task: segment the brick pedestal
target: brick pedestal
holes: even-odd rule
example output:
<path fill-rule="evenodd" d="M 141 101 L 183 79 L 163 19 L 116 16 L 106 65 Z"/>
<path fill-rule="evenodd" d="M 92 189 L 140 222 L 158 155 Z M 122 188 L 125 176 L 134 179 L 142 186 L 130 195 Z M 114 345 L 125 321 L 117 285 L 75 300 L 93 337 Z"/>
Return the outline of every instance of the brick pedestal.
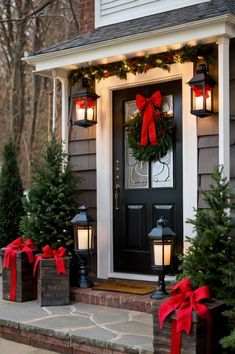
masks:
<path fill-rule="evenodd" d="M 25 252 L 20 251 L 16 253 L 16 302 L 23 302 L 32 300 L 36 298 L 35 283 L 33 276 L 33 269 L 34 263 L 29 264 L 28 258 Z M 10 300 L 11 282 L 11 273 L 10 268 L 6 269 L 2 268 L 2 298 L 5 300 Z M 4 256 L 5 252 L 5 248 L 0 249 L 0 255 L 3 263 Z M 32 251 L 35 253 L 37 251 Z"/>
<path fill-rule="evenodd" d="M 181 350 L 181 354 L 206 354 L 207 326 L 206 320 L 204 320 L 198 317 L 194 311 L 192 321 L 192 329 L 190 335 L 187 335 L 184 331 L 182 335 Z M 176 319 L 176 313 L 174 313 L 165 320 L 162 330 L 159 326 L 158 311 L 159 306 L 156 307 L 153 313 L 153 330 L 154 338 L 153 342 L 154 346 L 154 354 L 170 354 L 171 332 L 172 320 Z M 207 304 L 208 307 L 213 319 L 212 328 L 212 349 L 211 353 L 216 354 L 221 354 L 222 350 L 219 344 L 219 341 L 222 336 L 223 322 L 222 312 L 224 309 L 224 305 L 217 301 L 213 301 Z"/>
<path fill-rule="evenodd" d="M 57 274 L 55 259 L 41 259 L 39 263 L 38 286 L 38 299 L 40 306 L 48 306 L 69 305 L 69 267 L 70 261 L 69 257 L 63 257 L 66 271 L 66 274 Z"/>

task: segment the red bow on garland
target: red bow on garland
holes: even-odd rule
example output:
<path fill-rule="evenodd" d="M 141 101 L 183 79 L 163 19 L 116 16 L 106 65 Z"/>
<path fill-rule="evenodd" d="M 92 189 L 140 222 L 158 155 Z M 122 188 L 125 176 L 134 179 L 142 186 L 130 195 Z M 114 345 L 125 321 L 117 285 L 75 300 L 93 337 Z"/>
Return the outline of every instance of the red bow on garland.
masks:
<path fill-rule="evenodd" d="M 211 329 L 212 321 L 211 316 L 206 305 L 200 302 L 202 301 L 200 300 L 211 299 L 210 292 L 208 286 L 204 286 L 194 291 L 192 289 L 192 285 L 189 279 L 185 279 L 173 287 L 171 291 L 171 298 L 162 304 L 159 309 L 159 318 L 160 328 L 162 328 L 165 318 L 172 312 L 177 309 L 177 321 L 173 320 L 172 324 L 171 345 L 171 354 L 180 354 L 181 340 L 181 335 L 183 330 L 189 335 L 191 331 L 192 319 L 192 314 L 194 310 L 200 318 L 203 318 L 207 320 L 207 354 L 211 354 Z"/>
<path fill-rule="evenodd" d="M 16 282 L 17 278 L 16 263 L 16 253 L 20 251 L 21 251 L 25 252 L 28 258 L 30 264 L 34 262 L 34 257 L 33 250 L 36 250 L 37 248 L 31 239 L 26 240 L 25 244 L 24 241 L 22 237 L 18 237 L 18 238 L 6 246 L 3 263 L 3 268 L 7 269 L 10 268 L 11 274 L 11 281 L 10 300 L 15 302 L 16 298 Z"/>
<path fill-rule="evenodd" d="M 48 245 L 46 245 L 43 249 L 43 254 L 37 255 L 36 258 L 34 266 L 34 277 L 35 275 L 38 264 L 41 259 L 46 259 L 55 258 L 57 273 L 58 274 L 66 274 L 63 257 L 65 256 L 67 251 L 66 248 L 62 247 L 62 246 L 57 249 L 58 250 L 54 250 Z"/>
<path fill-rule="evenodd" d="M 159 115 L 157 111 L 156 110 L 156 106 L 159 110 L 160 109 L 162 101 L 162 97 L 160 91 L 158 90 L 149 98 L 145 98 L 145 97 L 139 94 L 136 95 L 136 103 L 137 107 L 140 111 L 144 111 L 143 114 L 143 119 L 141 135 L 141 142 L 140 142 L 142 146 L 146 146 L 148 143 L 148 138 L 149 136 L 150 143 L 153 145 L 157 145 L 157 136 L 155 124 L 155 115 Z"/>

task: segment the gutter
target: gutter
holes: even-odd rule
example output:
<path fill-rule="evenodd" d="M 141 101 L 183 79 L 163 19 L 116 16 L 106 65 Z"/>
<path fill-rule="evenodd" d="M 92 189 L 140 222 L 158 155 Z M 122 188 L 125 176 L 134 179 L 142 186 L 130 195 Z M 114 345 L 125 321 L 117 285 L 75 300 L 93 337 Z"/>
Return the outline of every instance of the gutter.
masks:
<path fill-rule="evenodd" d="M 121 37 L 114 39 L 89 44 L 71 48 L 55 51 L 48 53 L 37 54 L 28 56 L 21 59 L 25 61 L 30 65 L 36 65 L 41 62 L 52 59 L 56 60 L 56 59 L 71 55 L 78 54 L 78 55 L 83 54 L 91 50 L 93 51 L 98 49 L 102 49 L 105 53 L 105 48 L 116 45 L 126 45 L 131 42 L 159 37 L 163 35 L 170 35 L 176 32 L 189 30 L 192 31 L 195 29 L 200 28 L 200 29 L 206 25 L 207 27 L 210 25 L 223 24 L 227 26 L 226 31 L 227 36 L 231 38 L 231 37 L 235 36 L 235 28 L 231 29 L 230 27 L 235 25 L 235 15 L 224 15 L 211 18 L 187 23 L 167 28 L 155 30 L 151 31 L 128 36 Z M 221 33 L 221 37 L 225 35 L 225 33 Z M 210 42 L 214 40 L 213 37 Z M 99 58 L 93 58 L 96 60 Z"/>

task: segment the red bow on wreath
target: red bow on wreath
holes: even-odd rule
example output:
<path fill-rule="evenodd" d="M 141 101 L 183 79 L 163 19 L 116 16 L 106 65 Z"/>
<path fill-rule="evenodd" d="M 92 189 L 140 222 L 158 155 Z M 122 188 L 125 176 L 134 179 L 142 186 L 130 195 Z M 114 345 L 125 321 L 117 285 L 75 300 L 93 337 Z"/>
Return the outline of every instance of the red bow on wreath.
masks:
<path fill-rule="evenodd" d="M 143 111 L 143 120 L 141 134 L 141 140 L 140 145 L 144 146 L 148 145 L 148 139 L 152 145 L 157 145 L 157 136 L 155 124 L 155 115 L 158 117 L 159 114 L 156 108 L 160 109 L 162 101 L 162 97 L 160 91 L 158 90 L 149 98 L 145 98 L 145 97 L 139 94 L 136 95 L 136 102 L 137 108 L 141 111 Z"/>
<path fill-rule="evenodd" d="M 191 283 L 189 279 L 185 279 L 174 286 L 171 292 L 171 298 L 163 303 L 159 308 L 159 318 L 160 328 L 163 328 L 163 323 L 166 317 L 175 310 L 177 309 L 177 321 L 173 320 L 172 324 L 171 345 L 171 354 L 180 354 L 181 349 L 181 335 L 183 330 L 189 335 L 191 331 L 192 319 L 192 314 L 194 310 L 200 318 L 206 319 L 207 323 L 207 354 L 211 354 L 211 329 L 212 321 L 211 316 L 206 305 L 200 302 L 202 300 L 211 299 L 210 292 L 208 286 L 204 286 L 197 289 L 193 292 Z"/>
<path fill-rule="evenodd" d="M 55 258 L 56 267 L 57 271 L 57 274 L 66 274 L 66 272 L 63 258 L 66 254 L 67 250 L 62 246 L 60 247 L 56 250 L 52 249 L 49 245 L 46 245 L 43 249 L 43 254 L 39 255 L 36 256 L 36 258 L 34 266 L 34 277 L 35 275 L 38 264 L 41 259 L 46 259 Z"/>
<path fill-rule="evenodd" d="M 36 250 L 37 248 L 31 239 L 26 240 L 25 244 L 24 241 L 22 237 L 18 237 L 18 238 L 6 246 L 3 263 L 3 268 L 7 269 L 10 268 L 11 276 L 11 281 L 10 300 L 15 302 L 16 298 L 16 284 L 17 280 L 16 259 L 16 253 L 20 251 L 21 251 L 25 252 L 28 258 L 29 263 L 33 263 L 34 261 L 34 257 L 33 250 Z"/>

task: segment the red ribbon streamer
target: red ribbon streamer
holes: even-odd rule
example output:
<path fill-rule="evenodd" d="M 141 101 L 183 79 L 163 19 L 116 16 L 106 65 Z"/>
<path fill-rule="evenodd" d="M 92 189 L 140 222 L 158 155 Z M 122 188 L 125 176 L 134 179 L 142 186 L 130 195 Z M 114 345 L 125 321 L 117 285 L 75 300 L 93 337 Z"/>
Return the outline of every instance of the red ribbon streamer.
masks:
<path fill-rule="evenodd" d="M 10 300 L 15 302 L 16 298 L 16 285 L 17 281 L 16 260 L 16 253 L 20 251 L 21 251 L 25 252 L 28 258 L 30 264 L 34 262 L 34 257 L 33 250 L 36 250 L 37 248 L 31 239 L 26 240 L 25 244 L 24 241 L 22 237 L 18 237 L 18 238 L 6 246 L 6 251 L 5 249 L 3 264 L 3 268 L 6 269 L 10 268 L 11 276 L 11 281 Z"/>
<path fill-rule="evenodd" d="M 192 289 L 192 285 L 189 279 L 185 279 L 174 286 L 171 291 L 171 298 L 162 304 L 159 309 L 159 318 L 160 328 L 163 328 L 163 323 L 165 319 L 169 314 L 178 309 L 177 314 L 177 320 L 172 322 L 171 349 L 171 354 L 180 354 L 181 339 L 182 331 L 184 331 L 189 335 L 191 331 L 192 321 L 192 314 L 194 310 L 200 318 L 206 319 L 207 323 L 207 354 L 211 354 L 211 331 L 212 321 L 211 316 L 207 307 L 205 304 L 201 303 L 201 300 L 211 300 L 211 295 L 208 286 L 204 286 L 194 291 Z"/>
<path fill-rule="evenodd" d="M 46 259 L 55 258 L 57 273 L 58 274 L 66 274 L 63 257 L 66 255 L 66 248 L 62 247 L 63 246 L 60 247 L 56 250 L 52 249 L 49 245 L 46 245 L 43 249 L 43 254 L 39 255 L 37 255 L 35 261 L 33 274 L 35 275 L 38 264 L 41 259 Z"/>
<path fill-rule="evenodd" d="M 157 137 L 155 123 L 155 115 L 158 117 L 159 114 L 157 113 L 156 108 L 160 109 L 162 101 L 162 97 L 160 91 L 158 90 L 149 98 L 145 98 L 145 97 L 139 94 L 136 95 L 136 102 L 137 108 L 141 111 L 143 111 L 143 119 L 141 135 L 141 142 L 140 142 L 142 146 L 146 146 L 148 143 L 148 137 L 152 145 L 157 145 Z"/>

